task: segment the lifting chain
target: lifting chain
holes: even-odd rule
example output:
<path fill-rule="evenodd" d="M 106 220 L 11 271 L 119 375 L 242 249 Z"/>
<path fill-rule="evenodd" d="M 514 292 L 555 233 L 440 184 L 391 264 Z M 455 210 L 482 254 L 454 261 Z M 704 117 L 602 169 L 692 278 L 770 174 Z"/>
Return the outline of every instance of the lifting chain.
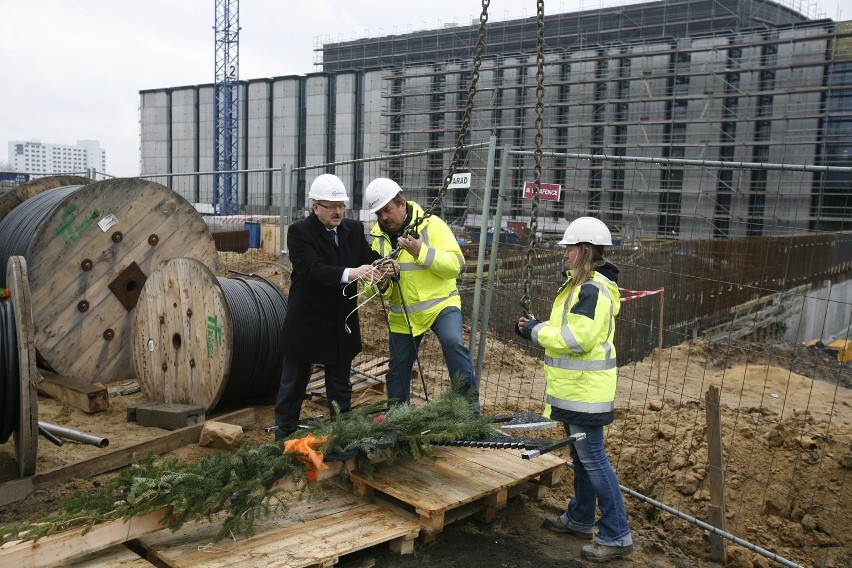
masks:
<path fill-rule="evenodd" d="M 403 236 L 413 235 L 417 237 L 419 226 L 427 219 L 432 216 L 435 210 L 441 203 L 455 174 L 468 132 L 480 73 L 479 73 L 485 44 L 486 26 L 488 19 L 488 10 L 491 0 L 482 0 L 482 9 L 479 20 L 478 38 L 473 58 L 470 84 L 468 89 L 466 105 L 455 148 L 447 174 L 444 179 L 438 194 L 425 211 L 423 216 L 412 221 L 404 232 Z M 397 246 L 388 257 L 396 258 L 400 251 Z"/>
<path fill-rule="evenodd" d="M 543 81 L 544 71 L 544 0 L 537 0 L 537 27 L 536 88 L 536 105 L 534 166 L 533 170 L 534 176 L 529 235 L 529 240 L 524 269 L 524 285 L 521 305 L 527 317 L 532 318 L 531 292 L 533 272 L 533 257 L 538 225 L 539 199 L 542 164 L 543 121 L 544 93 Z"/>

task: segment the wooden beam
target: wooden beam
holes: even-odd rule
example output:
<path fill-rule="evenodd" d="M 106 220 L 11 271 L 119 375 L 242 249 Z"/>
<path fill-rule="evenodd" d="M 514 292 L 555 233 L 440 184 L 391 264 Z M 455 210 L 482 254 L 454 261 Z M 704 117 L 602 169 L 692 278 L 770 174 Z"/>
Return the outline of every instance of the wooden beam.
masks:
<path fill-rule="evenodd" d="M 65 564 L 70 560 L 154 532 L 163 528 L 160 522 L 166 510 L 161 510 L 138 517 L 133 517 L 126 522 L 122 519 L 96 525 L 87 533 L 84 528 L 59 533 L 42 538 L 36 542 L 30 541 L 25 542 L 9 543 L 0 548 L 0 566 L 17 566 L 31 568 L 44 568 Z"/>
<path fill-rule="evenodd" d="M 726 530 L 724 479 L 724 470 L 721 432 L 720 389 L 715 386 L 710 386 L 705 396 L 707 428 L 710 496 L 710 502 L 708 506 L 710 524 L 723 531 Z M 710 534 L 711 559 L 724 565 L 727 560 L 727 540 L 716 534 Z"/>
<path fill-rule="evenodd" d="M 107 410 L 109 406 L 109 394 L 107 388 L 102 383 L 88 383 L 64 376 L 58 375 L 44 371 L 40 371 L 41 378 L 38 382 L 37 387 L 38 392 L 55 399 L 67 405 L 91 414 Z"/>
<path fill-rule="evenodd" d="M 139 443 L 109 451 L 97 457 L 72 463 L 24 478 L 0 484 L 0 507 L 24 499 L 36 490 L 82 478 L 87 478 L 125 467 L 132 462 L 134 454 L 151 452 L 162 454 L 190 444 L 198 442 L 203 423 L 176 430 L 148 441 Z M 254 408 L 247 408 L 209 419 L 248 427 L 256 422 L 256 414 Z"/>

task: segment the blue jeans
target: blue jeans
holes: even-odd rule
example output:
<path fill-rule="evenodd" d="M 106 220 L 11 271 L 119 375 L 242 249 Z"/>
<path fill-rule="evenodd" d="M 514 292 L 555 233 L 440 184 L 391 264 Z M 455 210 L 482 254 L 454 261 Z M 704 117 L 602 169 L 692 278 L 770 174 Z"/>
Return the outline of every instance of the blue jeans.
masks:
<path fill-rule="evenodd" d="M 570 501 L 567 509 L 560 518 L 565 525 L 583 532 L 592 533 L 595 525 L 596 505 L 600 508 L 601 516 L 598 522 L 598 534 L 595 540 L 598 544 L 610 546 L 632 546 L 632 540 L 623 499 L 616 474 L 609 461 L 603 443 L 603 426 L 586 426 L 564 423 L 565 431 L 569 435 L 584 431 L 586 438 L 571 445 L 570 452 L 573 460 L 574 482 L 574 496 Z"/>
<path fill-rule="evenodd" d="M 439 340 L 452 383 L 455 387 L 457 381 L 461 382 L 458 389 L 462 394 L 471 396 L 478 414 L 479 409 L 478 392 L 478 385 L 474 376 L 470 353 L 463 340 L 462 327 L 462 314 L 457 307 L 449 307 L 442 310 L 431 326 L 431 330 L 435 333 Z M 414 337 L 408 334 L 390 332 L 389 337 L 390 362 L 386 380 L 388 399 L 403 403 L 409 403 L 411 389 L 411 372 L 424 334 Z"/>

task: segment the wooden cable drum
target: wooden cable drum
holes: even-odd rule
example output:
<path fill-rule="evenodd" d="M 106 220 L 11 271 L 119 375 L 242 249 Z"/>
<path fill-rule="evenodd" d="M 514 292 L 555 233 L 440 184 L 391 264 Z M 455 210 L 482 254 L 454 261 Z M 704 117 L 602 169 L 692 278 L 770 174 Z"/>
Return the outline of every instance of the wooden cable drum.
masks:
<path fill-rule="evenodd" d="M 36 385 L 37 378 L 32 335 L 31 301 L 25 259 L 15 255 L 7 261 L 6 278 L 9 289 L 9 297 L 0 303 L 0 443 L 5 443 L 13 433 L 20 478 L 33 475 L 36 467 L 38 435 L 38 415 Z"/>
<path fill-rule="evenodd" d="M 0 262 L 13 255 L 23 255 L 28 262 L 36 350 L 42 365 L 59 374 L 90 383 L 115 381 L 134 378 L 129 334 L 138 297 L 147 277 L 163 261 L 180 256 L 195 258 L 215 270 L 218 265 L 218 256 L 207 225 L 193 206 L 177 193 L 157 183 L 135 178 L 106 180 L 87 185 L 56 188 L 31 197 L 13 209 L 0 223 Z"/>
<path fill-rule="evenodd" d="M 216 277 L 206 266 L 194 259 L 176 258 L 164 263 L 149 276 L 140 296 L 132 330 L 134 363 L 142 392 L 149 401 L 202 406 L 207 410 L 235 405 L 239 402 L 261 400 L 275 394 L 279 386 L 282 358 L 283 322 L 288 304 L 277 288 L 266 282 Z"/>
<path fill-rule="evenodd" d="M 13 209 L 28 199 L 45 191 L 59 187 L 86 185 L 95 181 L 85 177 L 69 175 L 59 175 L 39 178 L 26 182 L 6 192 L 0 194 L 0 219 L 4 218 Z"/>

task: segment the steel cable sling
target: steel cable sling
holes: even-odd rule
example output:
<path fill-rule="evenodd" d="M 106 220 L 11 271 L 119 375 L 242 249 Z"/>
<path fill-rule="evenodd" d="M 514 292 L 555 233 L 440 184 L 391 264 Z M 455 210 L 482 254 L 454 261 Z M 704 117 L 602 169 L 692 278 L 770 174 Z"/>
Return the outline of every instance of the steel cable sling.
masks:
<path fill-rule="evenodd" d="M 533 271 L 533 261 L 535 244 L 538 226 L 539 200 L 542 167 L 541 163 L 542 159 L 544 91 L 543 83 L 544 69 L 544 0 L 537 0 L 537 27 L 536 88 L 536 104 L 534 165 L 533 172 L 534 176 L 530 223 L 529 240 L 525 258 L 523 292 L 521 303 L 525 316 L 532 319 L 532 309 L 531 294 Z"/>

